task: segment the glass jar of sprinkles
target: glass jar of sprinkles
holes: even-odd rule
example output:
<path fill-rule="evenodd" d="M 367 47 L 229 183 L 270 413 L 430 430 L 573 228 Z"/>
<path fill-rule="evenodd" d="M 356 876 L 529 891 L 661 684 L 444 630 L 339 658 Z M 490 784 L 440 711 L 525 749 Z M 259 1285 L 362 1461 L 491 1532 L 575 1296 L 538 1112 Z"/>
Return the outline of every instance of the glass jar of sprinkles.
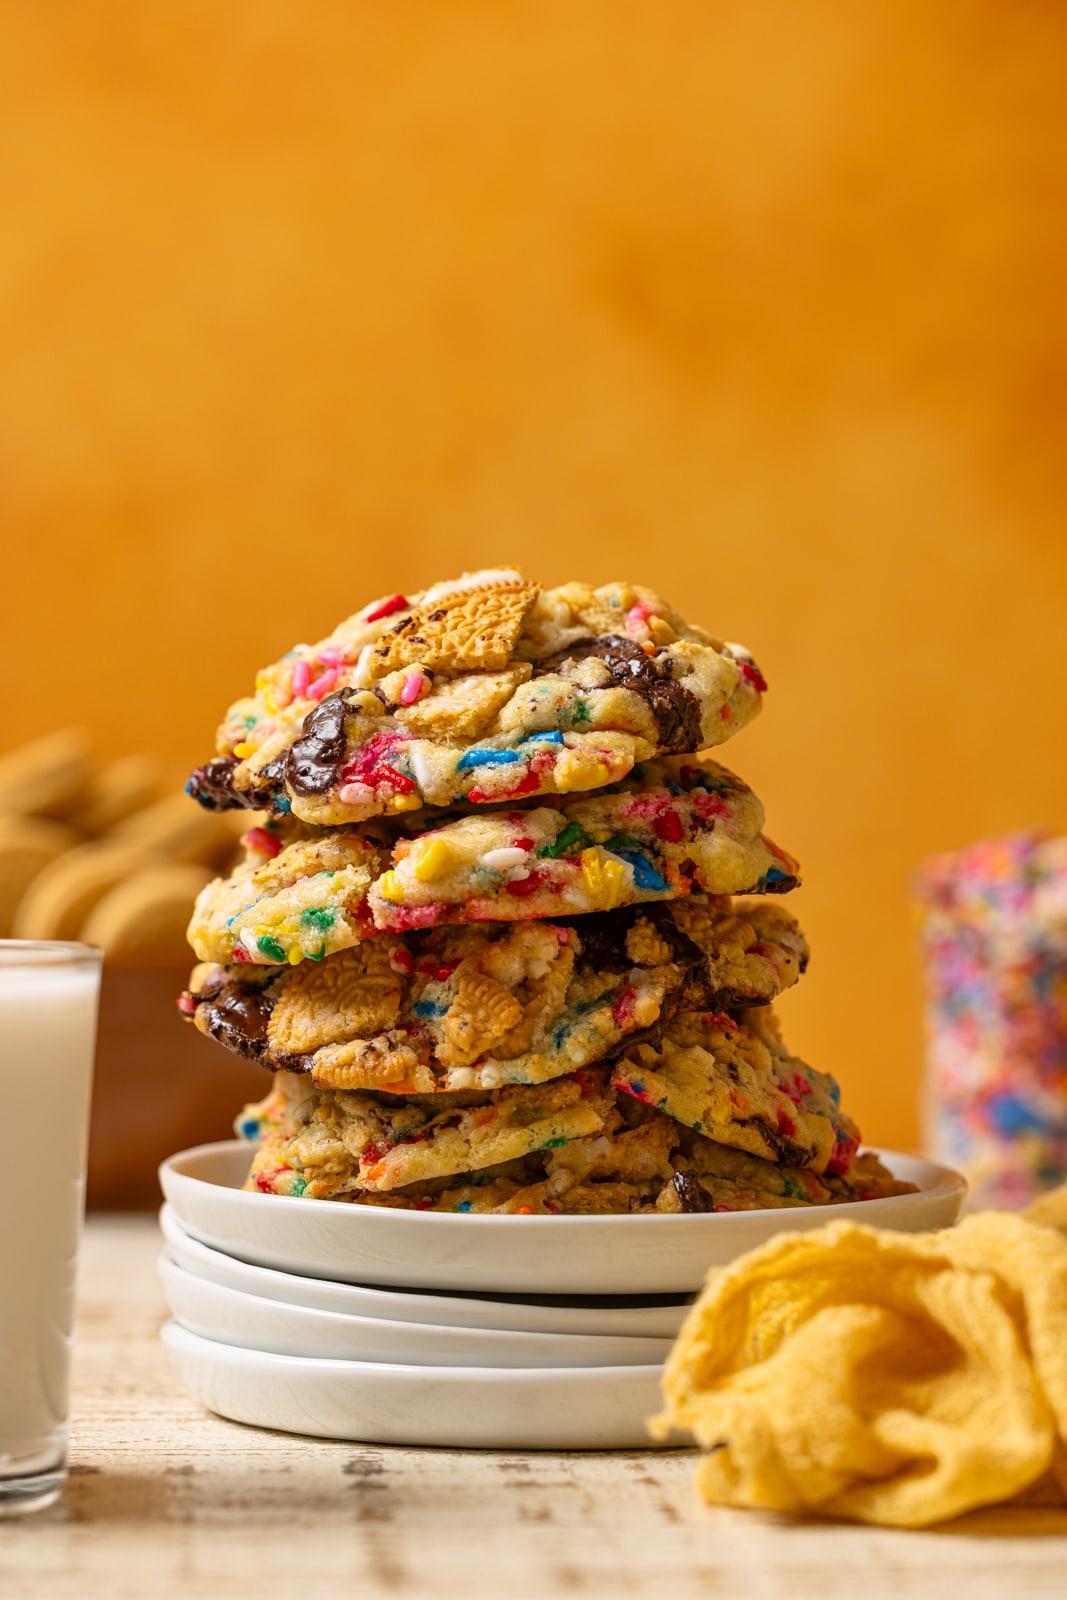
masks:
<path fill-rule="evenodd" d="M 1030 833 L 984 842 L 927 861 L 918 879 L 926 986 L 927 1051 L 923 1110 L 925 1143 L 934 1157 L 962 1170 L 972 1186 L 968 1205 L 1019 1209 L 1041 1192 L 1067 1179 L 1067 839 Z"/>

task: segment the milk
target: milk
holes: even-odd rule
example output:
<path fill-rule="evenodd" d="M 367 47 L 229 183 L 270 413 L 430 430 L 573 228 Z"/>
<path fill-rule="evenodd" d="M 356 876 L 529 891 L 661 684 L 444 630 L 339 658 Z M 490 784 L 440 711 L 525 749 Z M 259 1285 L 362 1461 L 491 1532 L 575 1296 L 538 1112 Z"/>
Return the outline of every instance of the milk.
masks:
<path fill-rule="evenodd" d="M 2 1108 L 3 1147 L 0 1151 L 0 1499 L 6 1479 L 51 1471 L 62 1466 L 66 1439 L 75 1270 L 83 1207 L 88 1118 L 99 980 L 99 953 L 83 946 L 26 944 L 0 940 L 0 1104 Z"/>

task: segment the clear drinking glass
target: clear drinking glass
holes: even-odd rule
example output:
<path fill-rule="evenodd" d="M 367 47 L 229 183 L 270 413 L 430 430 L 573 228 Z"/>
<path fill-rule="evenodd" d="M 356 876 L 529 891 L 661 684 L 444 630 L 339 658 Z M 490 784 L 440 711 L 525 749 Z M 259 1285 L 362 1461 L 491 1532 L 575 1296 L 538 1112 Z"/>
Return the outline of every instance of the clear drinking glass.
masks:
<path fill-rule="evenodd" d="M 0 1091 L 4 1113 L 4 1149 L 0 1164 L 0 1408 L 0 1517 L 40 1509 L 57 1499 L 66 1478 L 70 1364 L 77 1256 L 83 1213 L 88 1124 L 102 952 L 87 945 L 0 940 Z"/>

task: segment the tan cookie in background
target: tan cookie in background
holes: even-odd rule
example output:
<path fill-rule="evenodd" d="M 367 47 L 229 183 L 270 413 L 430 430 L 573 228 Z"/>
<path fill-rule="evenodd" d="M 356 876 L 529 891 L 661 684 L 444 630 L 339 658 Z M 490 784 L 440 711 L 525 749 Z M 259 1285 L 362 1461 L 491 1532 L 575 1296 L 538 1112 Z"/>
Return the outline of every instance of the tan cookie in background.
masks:
<path fill-rule="evenodd" d="M 17 909 L 13 923 L 13 935 L 18 938 L 37 940 L 78 940 L 93 908 L 110 891 L 129 877 L 153 862 L 151 854 L 138 846 L 120 842 L 92 842 L 70 849 L 45 866 L 28 888 Z"/>
<path fill-rule="evenodd" d="M 134 754 L 117 760 L 93 775 L 87 786 L 81 802 L 70 814 L 69 820 L 85 834 L 92 837 L 106 834 L 135 813 L 143 810 L 155 800 L 159 786 L 157 762 L 145 754 Z"/>
<path fill-rule="evenodd" d="M 33 882 L 43 870 L 80 842 L 79 835 L 59 822 L 35 817 L 0 816 L 0 937 L 7 938 L 13 936 L 18 907 Z"/>
<path fill-rule="evenodd" d="M 127 962 L 147 962 L 170 959 L 181 949 L 190 900 L 198 894 L 210 876 L 209 869 L 182 862 L 149 866 L 116 884 L 93 907 L 81 930 L 81 939 L 103 949 L 109 958 Z"/>
<path fill-rule="evenodd" d="M 92 774 L 87 736 L 82 729 L 68 728 L 44 736 L 0 756 L 0 814 L 54 812 L 58 814 L 77 804 L 91 782 Z"/>
<path fill-rule="evenodd" d="M 241 823 L 239 817 L 208 813 L 191 804 L 183 794 L 166 797 L 126 817 L 113 828 L 110 838 L 151 855 L 174 861 L 209 866 L 229 866 L 248 818 Z"/>

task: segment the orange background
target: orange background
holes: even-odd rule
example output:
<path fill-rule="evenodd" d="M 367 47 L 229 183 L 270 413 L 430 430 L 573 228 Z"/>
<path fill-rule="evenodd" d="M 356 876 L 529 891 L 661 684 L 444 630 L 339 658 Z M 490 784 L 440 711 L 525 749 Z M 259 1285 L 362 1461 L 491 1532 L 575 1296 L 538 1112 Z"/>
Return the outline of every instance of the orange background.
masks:
<path fill-rule="evenodd" d="M 514 560 L 542 580 L 630 578 L 657 587 L 693 618 L 752 647 L 772 684 L 763 717 L 725 755 L 765 798 L 771 832 L 804 860 L 807 882 L 796 902 L 816 950 L 810 977 L 784 1005 L 794 1048 L 839 1075 L 869 1137 L 911 1143 L 921 1054 L 920 994 L 907 876 L 927 852 L 1030 823 L 1067 828 L 1064 378 L 1066 374 L 1063 81 L 1067 10 L 1038 0 L 673 3 L 314 3 L 100 0 L 46 6 L 23 0 L 0 13 L 0 492 L 6 545 L 4 746 L 71 720 L 89 725 L 101 755 L 153 749 L 177 781 L 208 752 L 217 716 L 261 664 L 369 599 L 484 563 Z"/>

